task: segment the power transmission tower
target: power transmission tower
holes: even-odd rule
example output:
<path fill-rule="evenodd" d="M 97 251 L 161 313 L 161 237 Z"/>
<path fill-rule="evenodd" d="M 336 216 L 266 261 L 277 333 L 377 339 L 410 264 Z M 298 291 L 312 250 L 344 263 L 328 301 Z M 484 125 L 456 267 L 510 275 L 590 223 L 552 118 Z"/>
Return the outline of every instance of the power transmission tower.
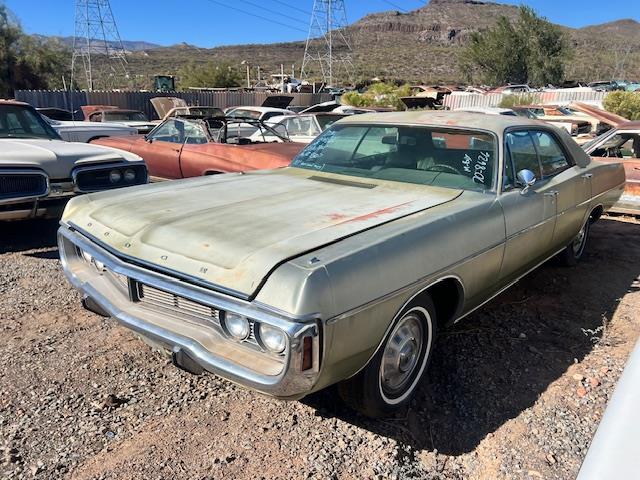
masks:
<path fill-rule="evenodd" d="M 301 72 L 302 78 L 308 78 L 311 70 L 311 65 L 317 65 L 325 85 L 333 85 L 334 78 L 353 80 L 354 67 L 353 66 L 351 41 L 346 30 L 347 24 L 345 0 L 314 0 L 313 9 Z"/>
<path fill-rule="evenodd" d="M 73 41 L 73 50 L 71 72 L 71 84 L 73 82 L 76 65 L 81 60 L 88 91 L 93 91 L 97 80 L 102 81 L 102 88 L 112 88 L 119 77 L 128 78 L 126 52 L 122 43 L 112 11 L 109 0 L 76 0 L 75 19 L 75 33 Z"/>

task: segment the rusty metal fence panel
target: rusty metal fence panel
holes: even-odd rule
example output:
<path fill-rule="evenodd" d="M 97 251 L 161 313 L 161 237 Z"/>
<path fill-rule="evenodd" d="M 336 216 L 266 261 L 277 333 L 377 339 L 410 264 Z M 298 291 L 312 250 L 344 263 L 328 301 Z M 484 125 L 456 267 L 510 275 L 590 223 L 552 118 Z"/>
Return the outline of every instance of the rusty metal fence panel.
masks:
<path fill-rule="evenodd" d="M 112 105 L 124 108 L 143 111 L 151 119 L 156 119 L 157 115 L 150 102 L 153 97 L 169 96 L 182 98 L 190 105 L 213 106 L 223 108 L 232 106 L 259 105 L 270 95 L 277 95 L 278 93 L 257 92 L 209 91 L 158 93 L 153 92 L 99 91 L 90 92 L 78 91 L 71 91 L 18 90 L 14 93 L 16 100 L 22 101 L 37 107 L 55 107 L 74 111 L 83 105 Z M 294 97 L 291 103 L 292 106 L 308 106 L 327 101 L 332 99 L 331 94 L 294 93 L 296 94 L 286 94 Z"/>
<path fill-rule="evenodd" d="M 498 93 L 482 94 L 454 94 L 446 96 L 444 100 L 444 105 L 453 110 L 474 107 L 494 107 L 498 106 L 504 97 L 509 95 L 519 97 L 534 97 L 537 104 L 538 103 L 569 102 L 574 101 L 591 101 L 602 102 L 608 92 L 588 91 L 552 91 L 525 93 L 505 94 Z"/>

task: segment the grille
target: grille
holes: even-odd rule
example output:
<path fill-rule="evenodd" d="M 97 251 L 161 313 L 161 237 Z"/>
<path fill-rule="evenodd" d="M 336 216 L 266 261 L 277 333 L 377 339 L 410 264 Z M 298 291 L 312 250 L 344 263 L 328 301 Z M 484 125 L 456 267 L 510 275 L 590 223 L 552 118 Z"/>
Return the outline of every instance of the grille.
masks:
<path fill-rule="evenodd" d="M 144 303 L 169 309 L 175 312 L 205 319 L 218 325 L 220 324 L 219 311 L 212 307 L 198 303 L 180 296 L 140 283 L 138 285 L 138 295 L 141 302 Z"/>
<path fill-rule="evenodd" d="M 42 196 L 47 193 L 47 184 L 46 177 L 41 174 L 19 173 L 0 173 L 0 199 L 29 198 Z"/>

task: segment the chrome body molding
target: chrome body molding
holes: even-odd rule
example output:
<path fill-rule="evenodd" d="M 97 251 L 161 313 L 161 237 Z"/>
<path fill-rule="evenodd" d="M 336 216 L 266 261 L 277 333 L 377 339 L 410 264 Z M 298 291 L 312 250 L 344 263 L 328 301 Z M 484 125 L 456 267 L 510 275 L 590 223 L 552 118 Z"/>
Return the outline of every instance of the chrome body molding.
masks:
<path fill-rule="evenodd" d="M 58 238 L 61 262 L 65 273 L 72 285 L 98 305 L 103 311 L 127 327 L 170 351 L 185 353 L 201 367 L 233 382 L 279 398 L 288 399 L 301 398 L 311 390 L 317 378 L 320 367 L 320 322 L 310 319 L 304 322 L 287 317 L 258 305 L 187 283 L 175 278 L 130 264 L 101 248 L 81 233 L 63 224 L 59 229 Z M 84 251 L 103 265 L 106 271 L 152 287 L 219 310 L 236 313 L 279 328 L 286 333 L 287 345 L 283 356 L 278 356 L 249 349 L 226 337 L 214 328 L 203 328 L 203 324 L 176 313 L 170 314 L 168 310 L 161 311 L 143 302 L 136 302 L 108 275 L 103 275 L 80 260 L 76 249 Z M 303 337 L 311 337 L 313 357 L 311 367 L 303 371 Z"/>

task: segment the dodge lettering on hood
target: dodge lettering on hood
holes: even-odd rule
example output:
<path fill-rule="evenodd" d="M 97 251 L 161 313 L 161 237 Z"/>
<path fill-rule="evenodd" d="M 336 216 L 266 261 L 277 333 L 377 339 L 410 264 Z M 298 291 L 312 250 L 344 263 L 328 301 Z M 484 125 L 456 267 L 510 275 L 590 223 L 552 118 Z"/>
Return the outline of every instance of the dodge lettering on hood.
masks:
<path fill-rule="evenodd" d="M 360 115 L 339 120 L 297 155 L 288 168 L 179 180 L 78 197 L 67 206 L 58 235 L 63 269 L 73 285 L 83 293 L 85 306 L 96 313 L 113 317 L 142 336 L 150 344 L 170 354 L 177 366 L 197 374 L 207 370 L 247 387 L 284 399 L 297 399 L 335 383 L 347 403 L 369 416 L 384 416 L 408 403 L 427 367 L 438 330 L 470 313 L 546 260 L 556 255 L 569 266 L 582 257 L 592 223 L 619 199 L 625 184 L 624 168 L 617 164 L 605 164 L 589 158 L 565 132 L 542 122 L 521 118 L 454 112 L 407 112 Z"/>

